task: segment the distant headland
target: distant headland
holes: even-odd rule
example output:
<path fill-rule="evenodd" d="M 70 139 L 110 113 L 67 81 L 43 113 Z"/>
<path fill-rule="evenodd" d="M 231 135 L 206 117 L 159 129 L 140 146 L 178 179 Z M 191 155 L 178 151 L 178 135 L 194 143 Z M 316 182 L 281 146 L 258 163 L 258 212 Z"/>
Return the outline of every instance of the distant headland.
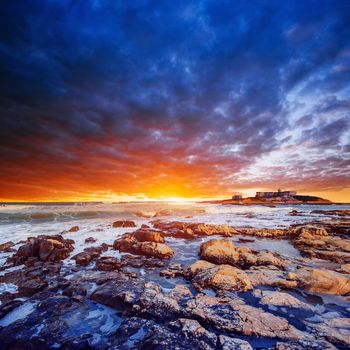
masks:
<path fill-rule="evenodd" d="M 275 192 L 256 192 L 256 195 L 253 197 L 244 197 L 238 194 L 233 195 L 232 198 L 222 200 L 206 201 L 206 203 L 222 204 L 243 205 L 254 205 L 258 204 L 265 205 L 269 205 L 302 204 L 310 204 L 321 205 L 334 204 L 330 200 L 315 196 L 305 195 L 298 195 L 296 191 L 283 191 L 279 189 Z"/>

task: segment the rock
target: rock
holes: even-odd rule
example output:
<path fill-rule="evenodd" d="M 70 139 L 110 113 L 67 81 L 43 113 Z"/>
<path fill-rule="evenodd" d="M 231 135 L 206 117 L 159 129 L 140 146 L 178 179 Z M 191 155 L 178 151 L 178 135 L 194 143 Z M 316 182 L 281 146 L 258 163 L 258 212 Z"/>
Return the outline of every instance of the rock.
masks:
<path fill-rule="evenodd" d="M 27 243 L 21 246 L 20 246 L 18 250 L 14 256 L 8 259 L 8 262 L 11 262 L 17 265 L 25 263 L 27 261 L 34 261 L 37 259 L 43 261 L 57 261 L 62 260 L 68 257 L 73 248 L 74 241 L 65 239 L 60 235 L 49 236 L 45 235 L 41 235 L 34 238 L 28 238 Z"/>
<path fill-rule="evenodd" d="M 311 292 L 330 294 L 343 295 L 350 293 L 350 279 L 346 276 L 337 272 L 329 270 L 324 269 L 306 268 L 301 268 L 295 271 L 295 275 L 289 275 L 289 278 L 297 280 L 298 287 L 303 288 Z"/>
<path fill-rule="evenodd" d="M 163 243 L 165 242 L 164 238 L 164 234 L 160 231 L 153 230 L 147 229 L 139 229 L 131 234 L 137 241 L 142 242 L 148 242 Z"/>
<path fill-rule="evenodd" d="M 228 264 L 245 269 L 255 265 L 258 266 L 275 266 L 284 269 L 287 267 L 287 263 L 276 253 L 266 252 L 262 251 L 258 253 L 257 252 L 253 252 L 247 247 L 243 247 L 235 248 L 231 240 L 215 239 L 201 244 L 199 255 L 201 259 L 217 264 Z"/>
<path fill-rule="evenodd" d="M 77 265 L 86 266 L 91 262 L 93 258 L 92 254 L 85 252 L 81 252 L 72 257 L 73 260 L 75 260 Z"/>
<path fill-rule="evenodd" d="M 227 336 L 221 335 L 219 337 L 219 344 L 221 349 L 224 350 L 254 350 L 251 346 L 247 341 L 236 338 L 232 338 Z"/>
<path fill-rule="evenodd" d="M 18 290 L 20 294 L 24 296 L 29 297 L 41 291 L 47 287 L 47 283 L 39 279 L 31 279 L 33 280 L 28 280 L 23 282 L 18 286 Z"/>
<path fill-rule="evenodd" d="M 170 247 L 165 244 L 161 243 L 149 242 L 148 241 L 144 242 L 140 242 L 134 238 L 133 234 L 127 234 L 116 240 L 113 245 L 114 249 L 118 250 L 122 252 L 128 252 L 132 254 L 150 256 L 158 258 L 166 258 L 166 259 L 170 258 L 174 255 L 174 251 Z"/>
<path fill-rule="evenodd" d="M 256 268 L 246 271 L 253 286 L 268 286 L 286 288 L 296 288 L 298 284 L 294 279 L 288 279 L 287 273 L 283 271 L 279 270 L 274 270 L 264 267 Z"/>
<path fill-rule="evenodd" d="M 12 248 L 15 244 L 11 241 L 10 241 L 0 244 L 0 252 L 11 252 L 16 251 Z"/>
<path fill-rule="evenodd" d="M 116 228 L 121 228 L 119 227 L 128 228 L 136 227 L 136 225 L 133 221 L 129 220 L 120 220 L 122 221 L 117 221 L 113 222 L 112 226 Z"/>
<path fill-rule="evenodd" d="M 77 265 L 86 266 L 92 261 L 98 258 L 102 253 L 108 250 L 108 246 L 106 243 L 102 243 L 100 246 L 92 247 L 85 248 L 84 251 L 79 253 L 72 257 L 73 260 L 75 260 Z"/>
<path fill-rule="evenodd" d="M 265 291 L 257 289 L 253 291 L 254 296 L 261 298 L 260 300 L 260 304 L 268 305 L 281 306 L 285 306 L 291 308 L 297 308 L 301 309 L 310 310 L 311 309 L 309 305 L 301 301 L 295 297 L 289 294 L 284 292 L 272 291 Z"/>
<path fill-rule="evenodd" d="M 328 233 L 326 229 L 321 227 L 309 225 L 304 225 L 306 226 L 301 226 L 296 228 L 292 230 L 291 235 L 295 237 L 299 237 L 308 238 L 316 236 L 328 236 Z"/>
<path fill-rule="evenodd" d="M 85 239 L 85 243 L 95 243 L 97 240 L 96 239 L 92 237 L 89 237 Z"/>
<path fill-rule="evenodd" d="M 107 256 L 103 256 L 105 257 L 100 257 L 96 262 L 96 268 L 99 270 L 104 271 L 108 271 L 119 270 L 120 266 L 120 264 L 116 258 Z"/>
<path fill-rule="evenodd" d="M 168 266 L 168 269 L 160 271 L 160 276 L 162 276 L 168 278 L 173 278 L 181 276 L 183 276 L 183 270 L 181 265 L 179 264 L 172 264 Z"/>
<path fill-rule="evenodd" d="M 343 264 L 345 265 L 341 265 L 337 270 L 337 272 L 343 273 L 350 274 L 350 264 Z"/>
<path fill-rule="evenodd" d="M 165 244 L 150 242 L 145 242 L 141 243 L 139 252 L 143 255 L 150 256 L 158 258 L 166 258 L 166 259 L 170 258 L 174 256 L 174 252 L 170 247 Z"/>
<path fill-rule="evenodd" d="M 57 241 L 49 239 L 45 240 L 43 240 L 40 242 L 39 251 L 39 256 L 40 260 L 45 261 L 51 254 L 55 248 L 55 243 L 57 243 L 56 246 L 60 249 L 64 248 L 64 245 L 61 243 Z"/>
<path fill-rule="evenodd" d="M 146 224 L 142 224 L 141 227 L 141 229 L 150 229 L 150 226 Z"/>
<path fill-rule="evenodd" d="M 211 225 L 200 223 L 188 223 L 175 221 L 173 222 L 165 222 L 158 220 L 152 222 L 154 227 L 159 229 L 165 232 L 167 236 L 170 236 L 178 238 L 192 239 L 198 236 L 223 235 L 221 236 L 231 236 L 237 233 L 235 229 L 229 226 L 225 225 Z"/>
<path fill-rule="evenodd" d="M 310 212 L 313 214 L 318 214 L 330 216 L 336 216 L 349 217 L 350 215 L 350 210 L 348 209 L 344 209 L 346 210 L 314 210 Z"/>
<path fill-rule="evenodd" d="M 288 236 L 288 231 L 285 229 L 281 229 L 261 228 L 236 228 L 238 234 L 268 238 L 283 238 Z"/>
<path fill-rule="evenodd" d="M 201 244 L 200 249 L 199 255 L 201 259 L 211 262 L 215 264 L 228 264 L 235 265 L 239 258 L 239 253 L 235 249 L 233 242 L 229 240 L 214 239 Z"/>
<path fill-rule="evenodd" d="M 246 336 L 254 336 L 274 338 L 297 340 L 304 338 L 306 335 L 299 331 L 289 324 L 287 320 L 249 305 L 244 304 L 242 300 L 237 298 L 225 298 L 209 297 L 199 293 L 195 298 L 187 302 L 187 310 L 191 318 L 195 318 L 202 324 L 209 325 L 220 332 L 239 334 Z"/>
<path fill-rule="evenodd" d="M 180 319 L 165 325 L 159 324 L 153 321 L 134 318 L 123 321 L 123 323 L 117 331 L 116 341 L 118 346 L 115 348 L 124 348 L 122 344 L 132 344 L 132 349 L 141 349 L 184 350 L 196 349 L 201 350 L 216 350 L 217 336 L 213 333 L 208 331 L 195 320 L 185 319 Z M 139 335 L 135 340 L 134 333 Z"/>
<path fill-rule="evenodd" d="M 138 302 L 144 289 L 144 284 L 143 280 L 136 278 L 130 278 L 122 274 L 117 274 L 117 278 L 112 280 L 108 281 L 96 289 L 90 297 L 94 301 L 111 307 L 118 308 L 127 306 L 131 306 L 137 302 Z"/>
<path fill-rule="evenodd" d="M 212 288 L 215 290 L 240 291 L 246 291 L 252 289 L 251 283 L 248 277 L 245 272 L 232 266 L 228 265 L 215 265 L 210 263 L 206 263 L 202 261 L 198 261 L 189 267 L 186 273 L 186 277 L 190 279 L 195 288 L 200 290 L 206 288 Z"/>
<path fill-rule="evenodd" d="M 335 318 L 325 319 L 322 323 L 314 324 L 316 323 L 308 323 L 308 327 L 309 326 L 314 329 L 323 336 L 329 341 L 338 345 L 338 344 L 343 347 L 350 348 L 350 318 L 340 318 Z"/>
<path fill-rule="evenodd" d="M 75 226 L 71 227 L 68 231 L 69 232 L 75 232 L 79 231 L 80 227 L 79 229 L 79 226 Z"/>
<path fill-rule="evenodd" d="M 240 238 L 238 239 L 239 243 L 252 243 L 256 240 L 252 239 L 244 238 Z"/>
<path fill-rule="evenodd" d="M 259 266 L 269 266 L 269 265 L 284 269 L 287 267 L 287 264 L 278 254 L 269 252 L 259 252 L 256 257 L 257 257 L 256 265 Z"/>
<path fill-rule="evenodd" d="M 293 210 L 289 212 L 289 215 L 293 216 L 297 216 L 302 215 L 302 212 L 300 212 L 296 210 Z"/>

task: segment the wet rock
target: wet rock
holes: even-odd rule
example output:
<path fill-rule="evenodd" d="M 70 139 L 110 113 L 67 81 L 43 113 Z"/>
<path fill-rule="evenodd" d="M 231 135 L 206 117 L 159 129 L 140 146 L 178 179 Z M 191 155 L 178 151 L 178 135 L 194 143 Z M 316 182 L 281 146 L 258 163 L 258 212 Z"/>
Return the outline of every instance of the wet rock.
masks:
<path fill-rule="evenodd" d="M 245 272 L 230 265 L 217 265 L 204 261 L 200 260 L 190 266 L 186 272 L 186 277 L 191 280 L 194 287 L 198 289 L 212 288 L 215 290 L 240 291 L 246 291 L 253 288 L 249 279 L 249 278 Z"/>
<path fill-rule="evenodd" d="M 289 279 L 286 272 L 280 270 L 263 267 L 257 267 L 259 268 L 254 267 L 246 271 L 253 286 L 266 286 L 286 288 L 296 288 L 298 284 L 294 279 Z"/>
<path fill-rule="evenodd" d="M 139 300 L 142 293 L 144 289 L 144 284 L 143 280 L 136 278 L 130 278 L 124 275 L 119 273 L 114 279 L 106 282 L 96 289 L 90 297 L 92 300 L 102 304 L 116 308 L 131 306 Z"/>
<path fill-rule="evenodd" d="M 114 257 L 106 256 L 102 257 L 100 257 L 96 262 L 96 269 L 103 271 L 108 271 L 119 270 L 120 266 L 120 262 Z"/>
<path fill-rule="evenodd" d="M 237 240 L 241 243 L 252 243 L 256 240 L 252 239 L 244 238 L 240 238 Z"/>
<path fill-rule="evenodd" d="M 75 260 L 77 265 L 86 266 L 92 261 L 93 257 L 93 255 L 89 253 L 85 252 L 81 252 L 72 257 L 72 260 Z"/>
<path fill-rule="evenodd" d="M 185 239 L 194 239 L 197 237 L 191 228 L 186 228 L 184 229 L 178 230 L 175 232 L 168 235 L 169 236 L 176 238 Z"/>
<path fill-rule="evenodd" d="M 330 216 L 334 216 L 349 217 L 350 215 L 350 210 L 346 209 L 344 210 L 314 210 L 310 213 L 314 214 L 318 214 Z"/>
<path fill-rule="evenodd" d="M 289 274 L 289 277 L 297 282 L 299 288 L 303 288 L 311 292 L 331 294 L 344 295 L 350 293 L 350 278 L 347 276 L 334 271 L 324 269 L 304 268 L 299 268 L 293 275 Z"/>
<path fill-rule="evenodd" d="M 349 274 L 350 276 L 350 264 L 343 264 L 345 265 L 341 265 L 337 270 L 337 272 Z"/>
<path fill-rule="evenodd" d="M 219 337 L 219 345 L 222 350 L 254 350 L 251 346 L 247 341 L 236 338 L 232 338 L 227 336 L 221 335 Z"/>
<path fill-rule="evenodd" d="M 211 262 L 215 264 L 228 264 L 235 265 L 239 259 L 239 253 L 235 249 L 233 242 L 229 240 L 215 239 L 201 244 L 200 249 L 199 255 L 201 259 Z"/>
<path fill-rule="evenodd" d="M 263 252 L 259 252 L 256 256 L 257 259 L 256 264 L 258 266 L 274 266 L 278 268 L 285 269 L 287 266 L 287 262 L 282 259 L 277 253 L 266 252 L 262 251 Z"/>
<path fill-rule="evenodd" d="M 170 258 L 174 255 L 174 251 L 170 247 L 165 244 L 146 241 L 147 242 L 140 242 L 131 234 L 124 234 L 121 238 L 116 240 L 113 245 L 114 249 L 118 250 L 122 252 L 128 252 L 132 254 L 149 256 L 159 258 L 166 258 L 166 259 Z"/>
<path fill-rule="evenodd" d="M 63 291 L 63 295 L 71 297 L 83 296 L 83 297 L 87 295 L 87 290 L 78 280 L 77 282 L 73 282 L 68 285 Z"/>
<path fill-rule="evenodd" d="M 80 227 L 79 229 L 79 226 L 75 226 L 71 227 L 68 231 L 69 232 L 75 232 L 79 231 Z"/>
<path fill-rule="evenodd" d="M 311 238 L 315 236 L 328 236 L 328 233 L 326 229 L 322 227 L 309 225 L 305 225 L 305 226 L 296 227 L 295 229 L 292 229 L 291 234 L 292 236 L 302 238 Z"/>
<path fill-rule="evenodd" d="M 6 326 L 0 329 L 1 348 L 8 350 L 17 350 L 21 349 L 32 350 L 42 350 L 56 348 L 69 350 L 94 349 L 108 349 L 108 344 L 106 335 L 102 330 L 105 325 L 106 319 L 97 317 L 91 320 L 91 316 L 96 311 L 96 307 L 92 304 L 77 302 L 71 297 L 49 293 L 38 293 L 30 300 L 21 305 L 17 310 L 12 310 L 16 314 L 15 319 Z M 95 333 L 95 329 L 99 329 L 99 344 L 94 343 L 93 334 L 89 332 Z M 94 329 L 90 329 L 93 321 Z"/>
<path fill-rule="evenodd" d="M 174 350 L 184 349 L 185 350 L 195 349 L 202 350 L 216 350 L 217 336 L 213 333 L 208 331 L 195 320 L 179 319 L 178 321 L 173 322 L 166 326 L 152 322 L 148 322 L 146 326 L 145 321 L 143 327 L 138 330 L 137 333 L 142 335 L 141 339 L 137 339 L 131 342 L 137 349 L 151 349 Z"/>
<path fill-rule="evenodd" d="M 201 259 L 217 264 L 229 264 L 241 268 L 246 269 L 252 266 L 275 266 L 284 269 L 287 267 L 287 263 L 276 253 L 267 252 L 263 251 L 259 252 L 254 252 L 247 247 L 243 247 L 235 248 L 234 244 L 230 240 L 216 239 L 201 244 L 199 255 Z"/>
<path fill-rule="evenodd" d="M 86 266 L 91 262 L 95 260 L 104 252 L 108 250 L 108 246 L 106 243 L 102 243 L 100 246 L 92 247 L 85 248 L 84 251 L 79 253 L 72 257 L 73 260 L 75 260 L 77 265 Z"/>
<path fill-rule="evenodd" d="M 136 225 L 134 221 L 128 220 L 119 220 L 121 221 L 117 221 L 113 222 L 112 226 L 116 228 L 122 228 L 120 227 L 129 228 L 136 227 Z"/>
<path fill-rule="evenodd" d="M 198 236 L 223 235 L 221 236 L 231 236 L 237 233 L 235 229 L 229 226 L 225 225 L 212 225 L 201 223 L 187 223 L 175 221 L 173 222 L 165 222 L 158 220 L 152 222 L 154 227 L 159 229 L 165 232 L 167 236 L 170 236 L 178 238 L 192 239 Z"/>
<path fill-rule="evenodd" d="M 327 319 L 322 322 L 318 324 L 308 323 L 309 326 L 317 331 L 321 335 L 325 337 L 326 339 L 332 343 L 350 348 L 350 318 L 330 318 L 332 319 Z"/>
<path fill-rule="evenodd" d="M 164 234 L 160 231 L 153 230 L 149 229 L 139 229 L 131 234 L 131 236 L 140 242 L 148 242 L 163 243 L 165 242 L 164 238 Z"/>
<path fill-rule="evenodd" d="M 244 304 L 243 301 L 237 298 L 225 298 L 209 297 L 202 294 L 198 294 L 195 299 L 191 300 L 187 303 L 187 310 L 191 317 L 197 319 L 201 324 L 208 325 L 221 332 L 241 334 L 247 336 L 258 336 L 274 338 L 298 340 L 304 338 L 306 335 L 293 327 L 286 319 L 276 316 L 262 310 L 249 305 Z"/>
<path fill-rule="evenodd" d="M 85 243 L 94 243 L 98 240 L 93 237 L 89 237 L 85 239 Z"/>
<path fill-rule="evenodd" d="M 48 286 L 47 282 L 45 282 L 39 279 L 30 279 L 32 280 L 22 281 L 18 286 L 18 290 L 20 294 L 20 295 L 24 296 L 29 297 L 43 290 Z"/>
<path fill-rule="evenodd" d="M 300 251 L 302 255 L 311 258 L 317 258 L 331 261 L 343 264 L 346 263 L 350 263 L 350 240 L 335 236 L 330 236 L 324 227 L 307 225 L 295 228 L 292 229 L 292 235 L 294 238 L 293 245 Z"/>
<path fill-rule="evenodd" d="M 238 233 L 238 234 L 268 238 L 283 238 L 288 236 L 288 232 L 286 229 L 282 229 L 262 228 L 238 228 L 236 229 Z"/>
<path fill-rule="evenodd" d="M 292 216 L 297 216 L 302 215 L 302 212 L 300 212 L 296 210 L 293 210 L 288 213 L 288 214 Z"/>
<path fill-rule="evenodd" d="M 51 236 L 42 235 L 34 238 L 28 238 L 27 243 L 21 246 L 20 246 L 18 250 L 14 256 L 8 259 L 8 262 L 18 265 L 25 263 L 28 260 L 32 260 L 33 262 L 37 259 L 43 261 L 57 261 L 62 260 L 68 257 L 70 253 L 73 249 L 73 245 L 74 241 L 70 240 L 65 240 L 61 235 L 57 235 Z"/>
<path fill-rule="evenodd" d="M 310 340 L 302 340 L 298 341 L 282 342 L 277 342 L 276 346 L 270 349 L 277 350 L 306 350 L 304 349 L 311 350 L 338 350 L 338 348 L 337 348 L 328 342 L 322 339 L 314 339 Z"/>
<path fill-rule="evenodd" d="M 0 244 L 0 252 L 11 252 L 15 251 L 15 249 L 11 248 L 15 245 L 14 242 L 10 241 L 6 242 L 2 244 Z"/>
<path fill-rule="evenodd" d="M 212 225 L 197 223 L 192 223 L 194 224 L 189 224 L 188 227 L 189 228 L 193 231 L 195 235 L 201 236 L 220 235 L 227 236 L 231 236 L 237 233 L 237 231 L 233 228 L 229 226 L 225 225 Z"/>
<path fill-rule="evenodd" d="M 183 269 L 181 265 L 182 264 L 170 264 L 168 267 L 168 269 L 160 271 L 160 276 L 162 276 L 168 278 L 173 278 L 183 276 Z"/>
<path fill-rule="evenodd" d="M 16 300 L 11 300 L 5 303 L 2 303 L 0 306 L 0 319 L 1 319 L 14 309 L 21 305 L 25 301 L 18 299 L 14 299 Z"/>
<path fill-rule="evenodd" d="M 291 308 L 297 308 L 301 309 L 310 310 L 311 309 L 309 305 L 301 301 L 295 297 L 289 294 L 284 292 L 272 291 L 265 291 L 257 289 L 253 291 L 254 296 L 260 298 L 260 304 L 269 305 L 279 306 L 283 306 Z"/>

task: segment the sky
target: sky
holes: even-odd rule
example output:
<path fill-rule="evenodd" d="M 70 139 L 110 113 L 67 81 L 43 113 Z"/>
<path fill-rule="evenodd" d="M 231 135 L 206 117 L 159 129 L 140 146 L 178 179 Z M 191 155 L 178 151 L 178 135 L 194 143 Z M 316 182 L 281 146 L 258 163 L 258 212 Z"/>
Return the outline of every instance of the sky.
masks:
<path fill-rule="evenodd" d="M 2 2 L 0 19 L 0 201 L 120 200 L 179 197 L 196 198 L 226 197 L 236 193 L 250 195 L 260 190 L 290 189 L 306 194 L 314 194 L 337 201 L 350 201 L 350 0 L 281 1 L 273 0 L 143 1 L 93 0 L 11 0 Z"/>

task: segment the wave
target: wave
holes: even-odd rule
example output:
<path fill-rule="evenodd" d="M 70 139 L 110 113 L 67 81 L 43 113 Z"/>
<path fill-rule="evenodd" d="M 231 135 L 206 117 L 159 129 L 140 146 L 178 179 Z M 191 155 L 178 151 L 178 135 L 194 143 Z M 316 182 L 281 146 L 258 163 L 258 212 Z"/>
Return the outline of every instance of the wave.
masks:
<path fill-rule="evenodd" d="M 31 222 L 32 221 L 36 222 L 47 221 L 61 221 L 74 219 L 95 218 L 113 217 L 116 213 L 112 211 L 97 211 L 94 210 L 90 211 L 77 211 L 55 212 L 39 212 L 25 213 L 21 212 L 13 213 L 0 213 L 0 223 L 18 222 L 27 221 Z"/>

